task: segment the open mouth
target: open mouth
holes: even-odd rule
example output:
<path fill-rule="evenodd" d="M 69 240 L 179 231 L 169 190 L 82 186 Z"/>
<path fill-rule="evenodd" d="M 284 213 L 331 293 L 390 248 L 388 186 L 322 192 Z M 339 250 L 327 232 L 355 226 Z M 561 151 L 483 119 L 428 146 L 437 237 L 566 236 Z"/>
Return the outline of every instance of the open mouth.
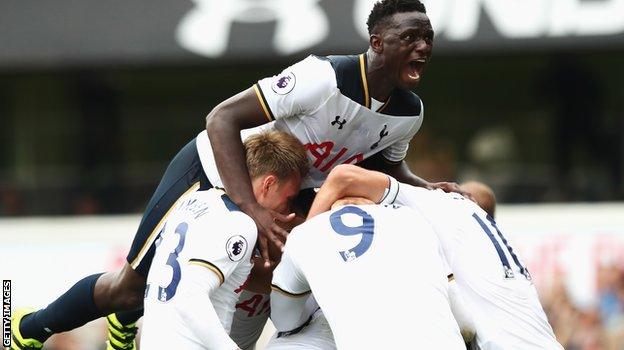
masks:
<path fill-rule="evenodd" d="M 420 59 L 411 60 L 408 65 L 409 67 L 408 73 L 408 77 L 412 80 L 416 81 L 420 80 L 420 76 L 421 76 L 425 66 L 427 62 L 426 58 L 418 58 Z"/>

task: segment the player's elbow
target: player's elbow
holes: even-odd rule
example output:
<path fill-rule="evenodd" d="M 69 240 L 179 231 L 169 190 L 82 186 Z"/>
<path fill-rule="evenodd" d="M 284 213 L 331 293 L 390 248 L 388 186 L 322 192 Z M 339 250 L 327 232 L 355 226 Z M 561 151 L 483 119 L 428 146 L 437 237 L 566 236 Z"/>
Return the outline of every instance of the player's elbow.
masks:
<path fill-rule="evenodd" d="M 245 120 L 246 117 L 244 113 L 237 111 L 235 102 L 230 100 L 226 100 L 215 107 L 206 117 L 206 129 L 211 140 L 212 140 L 224 135 L 228 136 L 239 135 L 240 131 L 247 128 L 255 126 L 256 125 L 249 125 Z"/>
<path fill-rule="evenodd" d="M 333 169 L 328 176 L 327 181 L 335 187 L 334 190 L 339 192 L 341 191 L 345 191 L 354 185 L 359 175 L 360 177 L 363 169 L 355 165 L 347 164 L 340 164 Z"/>
<path fill-rule="evenodd" d="M 350 178 L 356 176 L 361 169 L 359 166 L 350 164 L 339 164 L 330 172 L 330 176 L 339 176 L 345 178 Z"/>
<path fill-rule="evenodd" d="M 224 119 L 226 119 L 221 117 L 222 113 L 222 109 L 220 104 L 214 108 L 212 110 L 206 117 L 206 129 L 209 135 L 221 132 L 220 131 L 225 126 Z"/>

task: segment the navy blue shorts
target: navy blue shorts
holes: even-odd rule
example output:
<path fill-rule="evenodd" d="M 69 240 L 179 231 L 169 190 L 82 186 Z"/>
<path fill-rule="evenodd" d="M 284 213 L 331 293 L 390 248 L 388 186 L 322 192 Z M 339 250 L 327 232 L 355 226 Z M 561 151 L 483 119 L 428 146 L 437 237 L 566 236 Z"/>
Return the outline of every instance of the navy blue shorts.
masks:
<path fill-rule="evenodd" d="M 188 193 L 198 190 L 205 190 L 212 187 L 202 167 L 196 145 L 196 139 L 193 139 L 179 151 L 170 163 L 153 195 L 149 201 L 127 257 L 127 261 L 135 271 L 146 277 L 148 273 L 155 251 L 155 241 L 162 225 L 179 198 Z"/>

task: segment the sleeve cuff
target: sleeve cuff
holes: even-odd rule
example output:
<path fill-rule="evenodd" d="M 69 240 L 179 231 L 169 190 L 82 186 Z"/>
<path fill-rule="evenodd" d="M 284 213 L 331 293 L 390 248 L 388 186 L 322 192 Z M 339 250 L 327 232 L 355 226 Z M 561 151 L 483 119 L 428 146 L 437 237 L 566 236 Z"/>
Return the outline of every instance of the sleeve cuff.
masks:
<path fill-rule="evenodd" d="M 274 120 L 275 120 L 274 116 L 262 91 L 259 84 L 255 84 L 254 83 L 253 88 L 256 94 L 260 104 L 269 123 L 270 122 Z"/>
<path fill-rule="evenodd" d="M 389 187 L 385 189 L 384 194 L 380 200 L 379 199 L 378 204 L 393 204 L 395 201 L 398 195 L 399 189 L 399 183 L 396 179 L 391 176 L 388 175 L 389 185 Z"/>
<path fill-rule="evenodd" d="M 280 287 L 272 283 L 271 288 L 274 292 L 275 291 L 279 292 L 287 296 L 294 297 L 302 297 L 307 295 L 311 293 L 311 291 L 307 291 L 299 293 L 295 293 L 287 291 Z"/>
<path fill-rule="evenodd" d="M 397 160 L 391 160 L 384 156 L 382 157 L 384 161 L 384 162 L 391 165 L 395 165 L 401 163 L 404 159 L 404 158 Z"/>
<path fill-rule="evenodd" d="M 215 265 L 205 260 L 199 259 L 189 259 L 188 263 L 194 265 L 196 265 L 204 267 L 212 271 L 216 274 L 220 281 L 221 286 L 224 282 L 225 278 L 223 272 Z"/>

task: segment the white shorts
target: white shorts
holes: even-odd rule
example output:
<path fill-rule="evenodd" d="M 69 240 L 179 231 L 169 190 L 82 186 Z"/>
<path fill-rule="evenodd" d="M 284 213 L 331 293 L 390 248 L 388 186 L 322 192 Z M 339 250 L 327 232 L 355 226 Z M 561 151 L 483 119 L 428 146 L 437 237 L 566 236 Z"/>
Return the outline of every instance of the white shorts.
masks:
<path fill-rule="evenodd" d="M 278 337 L 277 331 L 266 346 L 265 350 L 289 350 L 302 349 L 325 350 L 335 350 L 336 348 L 332 332 L 328 323 L 321 310 L 319 308 L 312 316 L 309 324 L 295 334 L 285 335 Z"/>

